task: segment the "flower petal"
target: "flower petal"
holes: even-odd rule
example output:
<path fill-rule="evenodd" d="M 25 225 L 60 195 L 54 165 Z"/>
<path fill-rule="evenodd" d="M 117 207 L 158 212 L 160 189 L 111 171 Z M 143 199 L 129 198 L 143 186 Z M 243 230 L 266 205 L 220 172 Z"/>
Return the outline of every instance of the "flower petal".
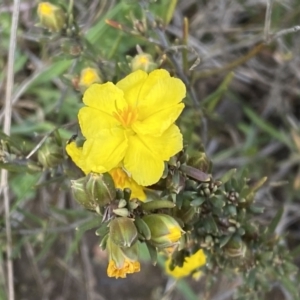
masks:
<path fill-rule="evenodd" d="M 145 81 L 148 77 L 147 73 L 141 70 L 138 70 L 130 74 L 116 84 L 116 86 L 124 92 L 124 98 L 128 101 L 126 102 L 134 107 L 136 106 L 136 103 L 139 98 L 140 91 Z"/>
<path fill-rule="evenodd" d="M 173 123 L 162 135 L 158 137 L 150 136 L 138 136 L 143 144 L 146 145 L 151 152 L 156 158 L 161 160 L 168 161 L 170 157 L 176 154 L 183 149 L 183 142 L 182 135 L 178 127 Z M 130 147 L 129 150 L 130 152 Z"/>
<path fill-rule="evenodd" d="M 136 71 L 132 73 L 117 83 L 117 87 L 118 87 L 124 91 L 124 96 L 127 102 L 134 107 L 139 106 L 149 92 L 156 83 L 161 79 L 170 77 L 169 73 L 166 70 L 160 69 L 151 72 L 149 75 L 145 72 L 141 70 Z"/>
<path fill-rule="evenodd" d="M 161 134 L 173 124 L 178 117 L 182 111 L 184 107 L 183 102 L 178 104 L 174 105 L 164 109 L 148 117 L 142 121 L 135 121 L 132 125 L 133 130 L 140 135 L 144 135 L 161 136 Z"/>
<path fill-rule="evenodd" d="M 186 94 L 186 90 L 185 86 L 181 80 L 176 78 L 166 77 L 156 81 L 155 85 L 152 86 L 148 91 L 144 98 L 139 103 L 138 109 L 139 111 L 139 119 L 143 120 L 160 111 L 173 106 L 181 102 L 183 98 L 184 98 Z"/>
<path fill-rule="evenodd" d="M 112 129 L 108 129 L 100 130 L 96 138 L 91 138 L 86 140 L 83 146 L 82 158 L 86 163 L 86 167 L 92 171 L 98 173 L 102 173 L 107 172 L 116 167 L 121 161 L 124 157 L 128 146 L 128 141 L 125 134 L 124 130 L 117 128 Z"/>
<path fill-rule="evenodd" d="M 83 99 L 84 104 L 90 107 L 95 108 L 107 114 L 112 116 L 117 109 L 122 109 L 127 106 L 126 102 L 124 98 L 124 94 L 123 91 L 110 82 L 103 84 L 94 84 L 89 87 L 84 94 Z"/>
<path fill-rule="evenodd" d="M 130 173 L 132 178 L 139 184 L 143 186 L 151 185 L 155 183 L 159 180 L 163 173 L 164 167 L 164 162 L 159 156 L 158 159 L 148 146 L 137 136 L 139 135 L 129 136 L 128 144 L 129 142 L 128 149 L 126 153 L 124 160 L 124 166 L 126 170 Z"/>
<path fill-rule="evenodd" d="M 72 161 L 86 174 L 88 174 L 90 171 L 91 170 L 87 168 L 85 163 L 82 159 L 82 147 L 77 147 L 76 142 L 74 141 L 72 142 L 67 144 L 66 146 L 66 150 L 67 154 L 71 157 Z"/>
<path fill-rule="evenodd" d="M 82 107 L 78 113 L 78 117 L 81 130 L 82 133 L 85 138 L 97 138 L 98 134 L 99 134 L 100 130 L 113 128 L 119 125 L 120 123 L 118 120 L 110 115 L 103 112 L 97 109 L 89 107 Z"/>

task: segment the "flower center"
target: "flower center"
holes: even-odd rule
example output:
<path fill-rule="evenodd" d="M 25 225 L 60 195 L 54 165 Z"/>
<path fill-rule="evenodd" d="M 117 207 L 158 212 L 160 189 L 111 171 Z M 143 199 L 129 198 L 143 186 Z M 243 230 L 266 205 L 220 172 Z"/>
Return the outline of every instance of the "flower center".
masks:
<path fill-rule="evenodd" d="M 110 173 L 113 178 L 114 182 L 116 186 L 116 187 L 123 188 L 125 187 L 125 185 L 127 174 L 120 168 L 116 168 L 112 170 L 111 169 Z"/>
<path fill-rule="evenodd" d="M 125 127 L 129 127 L 137 120 L 138 112 L 136 108 L 133 108 L 129 106 L 121 110 L 119 109 L 116 110 L 118 111 L 114 113 L 114 117 Z"/>

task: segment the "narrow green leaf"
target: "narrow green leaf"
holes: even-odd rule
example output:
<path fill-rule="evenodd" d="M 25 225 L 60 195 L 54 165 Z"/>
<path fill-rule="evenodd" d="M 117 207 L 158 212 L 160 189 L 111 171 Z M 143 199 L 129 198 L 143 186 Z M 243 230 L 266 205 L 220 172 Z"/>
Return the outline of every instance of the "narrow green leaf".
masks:
<path fill-rule="evenodd" d="M 268 227 L 268 229 L 266 233 L 268 235 L 273 234 L 275 232 L 276 228 L 280 221 L 283 214 L 284 210 L 283 208 L 280 208 L 277 212 L 275 216 L 272 220 Z"/>
<path fill-rule="evenodd" d="M 264 120 L 259 116 L 251 109 L 246 107 L 244 107 L 244 112 L 253 123 L 262 130 L 269 134 L 270 136 L 288 146 L 291 147 L 291 142 L 288 138 L 288 135 L 278 130 L 279 129 L 272 126 L 272 125 Z"/>
<path fill-rule="evenodd" d="M 219 179 L 222 183 L 223 184 L 224 184 L 230 180 L 235 174 L 237 170 L 238 169 L 231 169 L 228 171 Z"/>

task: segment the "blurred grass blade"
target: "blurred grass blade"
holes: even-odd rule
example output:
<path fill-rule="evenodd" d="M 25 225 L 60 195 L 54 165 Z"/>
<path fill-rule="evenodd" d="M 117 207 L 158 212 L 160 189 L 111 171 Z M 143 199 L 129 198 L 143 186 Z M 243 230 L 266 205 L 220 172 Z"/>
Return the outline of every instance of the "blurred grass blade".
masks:
<path fill-rule="evenodd" d="M 199 300 L 199 298 L 195 292 L 193 290 L 190 285 L 191 284 L 188 284 L 186 280 L 182 279 L 178 281 L 176 285 L 177 289 L 179 290 L 184 297 L 184 299 L 195 300 Z"/>
<path fill-rule="evenodd" d="M 207 111 L 211 113 L 215 110 L 215 108 L 221 99 L 222 95 L 227 91 L 229 85 L 234 77 L 234 73 L 232 72 L 230 72 L 225 78 L 218 88 L 217 90 L 212 93 L 207 97 L 203 100 L 201 104 L 206 107 Z"/>
<path fill-rule="evenodd" d="M 271 235 L 275 232 L 276 228 L 280 221 L 282 217 L 284 210 L 284 208 L 282 208 L 278 210 L 275 216 L 272 220 L 268 227 L 267 233 L 265 234 L 270 235 Z"/>
<path fill-rule="evenodd" d="M 289 147 L 291 147 L 291 142 L 287 137 L 288 135 L 280 131 L 264 120 L 251 109 L 246 107 L 244 107 L 244 111 L 247 116 L 255 125 L 275 139 L 281 142 Z"/>
<path fill-rule="evenodd" d="M 165 25 L 168 25 L 172 19 L 174 14 L 175 9 L 177 4 L 177 0 L 170 0 L 168 4 L 166 11 L 165 9 L 165 14 L 163 20 L 164 18 Z"/>
<path fill-rule="evenodd" d="M 25 165 L 24 165 L 16 163 L 1 163 L 0 161 L 0 169 L 4 169 L 10 172 L 19 173 L 24 173 L 32 171 L 27 167 L 29 166 Z"/>
<path fill-rule="evenodd" d="M 51 234 L 47 235 L 46 235 L 42 243 L 41 249 L 34 260 L 38 261 L 44 257 L 51 252 L 51 248 L 52 246 L 56 241 L 59 236 L 58 234 Z"/>
<path fill-rule="evenodd" d="M 238 169 L 233 168 L 235 169 L 231 169 L 228 171 L 219 179 L 222 183 L 223 184 L 224 184 L 230 180 L 235 174 L 237 170 Z"/>

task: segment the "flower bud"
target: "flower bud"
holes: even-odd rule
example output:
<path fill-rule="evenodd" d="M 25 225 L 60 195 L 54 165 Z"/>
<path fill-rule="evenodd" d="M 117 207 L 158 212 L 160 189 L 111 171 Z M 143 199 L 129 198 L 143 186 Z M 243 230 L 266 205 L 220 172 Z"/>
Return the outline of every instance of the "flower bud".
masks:
<path fill-rule="evenodd" d="M 41 25 L 47 29 L 51 31 L 57 32 L 61 30 L 65 25 L 66 21 L 66 15 L 62 8 L 58 6 L 56 6 L 48 2 L 42 2 L 38 4 L 38 9 L 37 11 L 40 22 Z"/>
<path fill-rule="evenodd" d="M 114 243 L 120 247 L 130 247 L 136 242 L 138 234 L 137 229 L 133 221 L 133 220 L 130 219 L 126 217 L 117 217 L 111 221 L 109 226 L 110 228 L 109 234 L 111 239 Z"/>
<path fill-rule="evenodd" d="M 38 160 L 43 167 L 46 168 L 52 168 L 56 166 L 62 162 L 63 158 L 63 156 L 62 147 L 56 142 L 54 138 L 48 138 L 47 140 L 38 151 Z"/>
<path fill-rule="evenodd" d="M 231 257 L 237 257 L 241 256 L 244 257 L 246 252 L 247 248 L 245 244 L 242 240 L 240 236 L 236 235 L 234 235 L 228 242 L 224 248 L 226 254 Z"/>
<path fill-rule="evenodd" d="M 148 226 L 151 232 L 151 237 L 150 242 L 155 246 L 160 248 L 164 248 L 169 247 L 175 244 L 178 244 L 183 232 L 183 231 L 177 221 L 172 217 L 168 215 L 162 214 L 150 214 L 152 215 L 147 215 L 142 218 L 143 220 Z"/>
<path fill-rule="evenodd" d="M 143 54 L 139 54 L 134 57 L 131 62 L 131 67 L 132 71 L 141 70 L 142 70 L 149 73 L 157 68 L 157 64 L 153 62 L 153 59 L 151 55 L 150 54 L 142 53 Z"/>
<path fill-rule="evenodd" d="M 102 83 L 102 81 L 99 75 L 97 70 L 94 68 L 88 68 L 90 67 L 82 69 L 79 80 L 79 87 L 83 93 L 91 84 L 96 83 Z"/>
<path fill-rule="evenodd" d="M 71 180 L 71 187 L 76 201 L 84 207 L 84 208 L 95 211 L 99 206 L 104 206 L 114 200 L 116 196 L 115 186 L 113 180 L 108 173 L 101 174 L 91 173 L 85 177 L 75 180 Z"/>
<path fill-rule="evenodd" d="M 206 152 L 199 152 L 197 155 L 190 157 L 187 164 L 191 166 L 200 170 L 205 173 L 210 173 L 212 164 L 211 162 L 205 153 Z"/>
<path fill-rule="evenodd" d="M 177 169 L 176 171 L 175 169 L 174 174 L 169 174 L 168 178 L 167 176 L 167 181 L 166 183 L 168 190 L 175 193 L 178 194 L 184 189 L 185 185 L 185 179 L 181 172 L 180 173 Z"/>

